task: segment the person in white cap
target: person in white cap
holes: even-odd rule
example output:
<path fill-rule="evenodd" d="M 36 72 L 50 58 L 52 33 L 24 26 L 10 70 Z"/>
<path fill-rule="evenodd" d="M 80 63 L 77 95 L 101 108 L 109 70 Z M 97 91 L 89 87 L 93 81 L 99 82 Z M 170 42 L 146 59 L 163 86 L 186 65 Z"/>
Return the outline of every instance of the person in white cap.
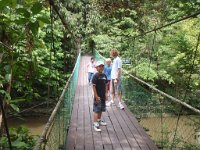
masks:
<path fill-rule="evenodd" d="M 93 126 L 94 124 L 94 130 L 97 131 L 101 131 L 100 126 L 101 125 L 107 125 L 107 123 L 101 119 L 102 113 L 106 111 L 106 107 L 105 102 L 107 98 L 107 88 L 106 90 L 107 79 L 106 75 L 103 73 L 104 67 L 104 63 L 101 61 L 97 61 L 95 65 L 97 70 L 97 71 L 94 75 L 92 80 L 94 96 L 93 110 L 94 114 L 94 121 Z"/>
<path fill-rule="evenodd" d="M 124 107 L 122 103 L 122 61 L 120 57 L 119 58 L 119 53 L 117 49 L 112 49 L 110 53 L 110 56 L 114 58 L 112 66 L 111 75 L 111 87 L 112 97 L 111 101 L 110 101 L 105 105 L 107 106 L 111 106 L 113 103 L 114 105 L 115 93 L 119 94 L 118 95 L 118 99 L 119 101 L 118 106 L 120 109 L 124 109 Z"/>

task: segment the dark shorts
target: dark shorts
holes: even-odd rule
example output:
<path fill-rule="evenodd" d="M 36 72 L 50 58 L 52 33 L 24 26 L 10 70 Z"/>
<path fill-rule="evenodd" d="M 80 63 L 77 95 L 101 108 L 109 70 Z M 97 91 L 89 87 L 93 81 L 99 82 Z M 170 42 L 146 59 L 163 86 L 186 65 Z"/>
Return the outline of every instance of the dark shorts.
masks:
<path fill-rule="evenodd" d="M 95 99 L 94 101 L 93 108 L 93 112 L 98 112 L 96 113 L 101 112 L 105 112 L 106 110 L 105 100 L 102 100 L 98 103 L 96 103 Z"/>

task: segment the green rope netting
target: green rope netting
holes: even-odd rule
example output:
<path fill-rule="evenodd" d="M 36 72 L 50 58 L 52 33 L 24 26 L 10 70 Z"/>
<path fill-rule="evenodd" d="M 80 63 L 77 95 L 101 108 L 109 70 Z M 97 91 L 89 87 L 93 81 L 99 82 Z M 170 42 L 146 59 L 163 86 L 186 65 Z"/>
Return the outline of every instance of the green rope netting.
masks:
<path fill-rule="evenodd" d="M 40 148 L 45 149 L 51 150 L 64 149 L 66 144 L 66 140 L 67 134 L 69 127 L 71 116 L 73 103 L 77 85 L 79 68 L 80 66 L 80 60 L 81 56 L 80 53 L 77 59 L 75 67 L 70 79 L 68 82 L 67 87 L 65 87 L 64 96 L 61 98 L 60 103 L 52 122 L 51 122 L 47 133 L 45 138 L 40 145 Z"/>

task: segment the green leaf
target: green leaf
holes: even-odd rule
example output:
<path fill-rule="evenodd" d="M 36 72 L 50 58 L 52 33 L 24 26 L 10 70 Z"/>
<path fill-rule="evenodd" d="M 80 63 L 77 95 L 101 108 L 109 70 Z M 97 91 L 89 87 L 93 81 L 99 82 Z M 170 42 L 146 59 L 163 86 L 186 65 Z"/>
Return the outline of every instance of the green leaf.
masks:
<path fill-rule="evenodd" d="M 39 93 L 34 93 L 34 96 L 37 98 L 41 97 Z"/>
<path fill-rule="evenodd" d="M 35 15 L 39 13 L 42 9 L 42 3 L 38 3 L 40 2 L 36 3 L 35 3 L 31 9 L 33 15 Z"/>
<path fill-rule="evenodd" d="M 6 73 L 5 80 L 9 82 L 11 78 L 11 74 L 7 74 Z"/>
<path fill-rule="evenodd" d="M 21 18 L 17 20 L 15 20 L 15 23 L 19 25 L 23 25 L 28 22 L 28 19 L 26 18 Z"/>
<path fill-rule="evenodd" d="M 49 18 L 45 17 L 41 17 L 43 16 L 39 17 L 38 16 L 38 20 L 39 20 L 44 23 L 49 24 L 50 24 L 50 22 Z"/>
<path fill-rule="evenodd" d="M 3 9 L 7 7 L 5 6 L 11 6 L 9 7 L 15 8 L 16 6 L 16 0 L 1 0 L 0 3 L 0 10 L 4 10 Z"/>
<path fill-rule="evenodd" d="M 30 14 L 26 9 L 22 8 L 18 8 L 16 11 L 17 14 L 20 14 L 27 18 L 30 18 Z"/>
<path fill-rule="evenodd" d="M 19 107 L 18 106 L 14 104 L 10 104 L 10 105 L 15 111 L 19 112 Z"/>
<path fill-rule="evenodd" d="M 17 99 L 12 99 L 12 104 L 15 104 L 26 101 L 27 100 L 23 98 L 19 98 Z"/>
<path fill-rule="evenodd" d="M 44 22 L 40 21 L 39 22 L 39 27 L 42 29 L 44 26 Z"/>
<path fill-rule="evenodd" d="M 0 93 L 4 95 L 5 95 L 5 96 L 8 101 L 11 100 L 10 94 L 7 92 L 3 90 L 0 90 Z"/>
<path fill-rule="evenodd" d="M 12 144 L 13 147 L 22 148 L 20 149 L 25 148 L 28 146 L 25 142 L 22 142 L 18 140 L 17 140 L 13 142 L 12 143 Z"/>
<path fill-rule="evenodd" d="M 8 1 L 4 0 L 1 0 L 0 3 L 0 10 L 2 10 L 9 4 Z"/>
<path fill-rule="evenodd" d="M 38 33 L 39 26 L 39 22 L 37 21 L 33 23 L 31 23 L 33 22 L 29 23 L 29 27 L 34 35 L 36 36 Z"/>
<path fill-rule="evenodd" d="M 5 65 L 4 68 L 6 72 L 9 72 L 10 70 L 10 65 Z"/>

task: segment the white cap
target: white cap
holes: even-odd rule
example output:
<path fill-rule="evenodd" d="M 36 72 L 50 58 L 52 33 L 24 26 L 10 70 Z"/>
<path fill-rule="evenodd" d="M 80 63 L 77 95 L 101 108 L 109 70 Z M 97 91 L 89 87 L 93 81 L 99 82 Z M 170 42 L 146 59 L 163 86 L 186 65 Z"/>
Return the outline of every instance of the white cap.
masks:
<path fill-rule="evenodd" d="M 97 67 L 101 65 L 105 66 L 103 65 L 105 64 L 101 61 L 97 61 L 95 65 L 95 67 Z"/>

